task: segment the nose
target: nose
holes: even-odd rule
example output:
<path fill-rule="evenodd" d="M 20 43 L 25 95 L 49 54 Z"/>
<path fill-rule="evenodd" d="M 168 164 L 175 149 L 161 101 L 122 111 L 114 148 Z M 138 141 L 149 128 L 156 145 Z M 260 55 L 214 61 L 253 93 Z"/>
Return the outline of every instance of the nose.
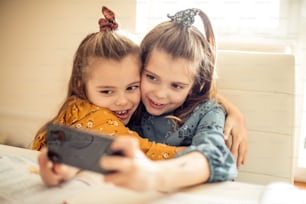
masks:
<path fill-rule="evenodd" d="M 156 89 L 155 92 L 155 96 L 158 98 L 163 99 L 161 98 L 166 98 L 167 96 L 167 89 L 164 87 L 160 87 Z"/>
<path fill-rule="evenodd" d="M 120 106 L 125 106 L 128 104 L 128 100 L 129 101 L 127 96 L 125 95 L 127 94 L 120 94 L 117 99 L 115 103 L 115 105 Z"/>

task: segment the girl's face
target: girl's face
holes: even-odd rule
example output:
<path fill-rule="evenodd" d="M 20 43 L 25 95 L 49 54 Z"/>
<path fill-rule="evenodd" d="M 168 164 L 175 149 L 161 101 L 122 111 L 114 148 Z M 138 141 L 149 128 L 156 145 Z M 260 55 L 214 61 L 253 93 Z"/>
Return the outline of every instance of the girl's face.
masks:
<path fill-rule="evenodd" d="M 90 102 L 97 106 L 109 109 L 119 118 L 123 121 L 124 125 L 128 123 L 132 115 L 135 111 L 140 101 L 140 64 L 137 58 L 132 55 L 128 55 L 119 62 L 114 60 L 110 60 L 98 58 L 92 58 L 89 60 L 89 64 L 86 82 L 85 84 L 87 96 Z"/>
<path fill-rule="evenodd" d="M 183 104 L 187 97 L 190 92 L 194 82 L 194 73 L 193 75 L 187 67 L 190 67 L 190 63 L 188 60 L 181 58 L 174 59 L 169 55 L 163 51 L 158 50 L 154 49 L 151 54 L 146 64 L 142 73 L 141 84 L 141 91 L 142 101 L 148 113 L 158 116 L 172 111 L 176 109 Z"/>

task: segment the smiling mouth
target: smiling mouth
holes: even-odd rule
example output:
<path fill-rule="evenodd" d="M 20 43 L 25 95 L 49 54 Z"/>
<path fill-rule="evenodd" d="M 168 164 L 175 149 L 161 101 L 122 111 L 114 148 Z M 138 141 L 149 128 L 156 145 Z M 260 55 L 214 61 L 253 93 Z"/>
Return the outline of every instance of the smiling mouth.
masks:
<path fill-rule="evenodd" d="M 124 111 L 113 111 L 114 114 L 121 119 L 125 119 L 129 117 L 129 112 L 131 111 L 127 110 L 122 110 Z"/>
<path fill-rule="evenodd" d="M 161 109 L 166 106 L 164 105 L 166 104 L 162 104 L 156 103 L 150 99 L 149 98 L 149 102 L 151 106 L 152 107 L 156 109 Z"/>

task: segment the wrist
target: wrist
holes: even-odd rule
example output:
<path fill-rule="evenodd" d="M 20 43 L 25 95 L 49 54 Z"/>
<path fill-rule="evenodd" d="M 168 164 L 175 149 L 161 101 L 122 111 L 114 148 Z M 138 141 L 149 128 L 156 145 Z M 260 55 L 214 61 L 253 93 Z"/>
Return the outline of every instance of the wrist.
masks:
<path fill-rule="evenodd" d="M 154 190 L 160 192 L 167 192 L 169 190 L 167 186 L 167 176 L 165 175 L 167 171 L 167 169 L 163 169 L 163 161 L 156 161 L 156 173 Z"/>

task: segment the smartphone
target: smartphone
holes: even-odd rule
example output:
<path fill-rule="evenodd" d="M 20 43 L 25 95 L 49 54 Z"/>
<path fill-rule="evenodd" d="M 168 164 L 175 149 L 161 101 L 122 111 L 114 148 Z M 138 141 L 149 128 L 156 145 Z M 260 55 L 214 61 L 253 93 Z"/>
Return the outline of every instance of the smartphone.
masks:
<path fill-rule="evenodd" d="M 48 149 L 48 158 L 52 161 L 57 163 L 61 163 L 69 165 L 83 169 L 105 174 L 109 173 L 113 173 L 115 171 L 106 170 L 101 168 L 99 162 L 102 157 L 106 155 L 121 155 L 121 152 L 113 152 L 110 147 L 114 139 L 112 136 L 104 135 L 93 132 L 78 129 L 66 126 L 54 124 L 48 124 L 47 129 L 47 133 L 46 142 Z"/>

